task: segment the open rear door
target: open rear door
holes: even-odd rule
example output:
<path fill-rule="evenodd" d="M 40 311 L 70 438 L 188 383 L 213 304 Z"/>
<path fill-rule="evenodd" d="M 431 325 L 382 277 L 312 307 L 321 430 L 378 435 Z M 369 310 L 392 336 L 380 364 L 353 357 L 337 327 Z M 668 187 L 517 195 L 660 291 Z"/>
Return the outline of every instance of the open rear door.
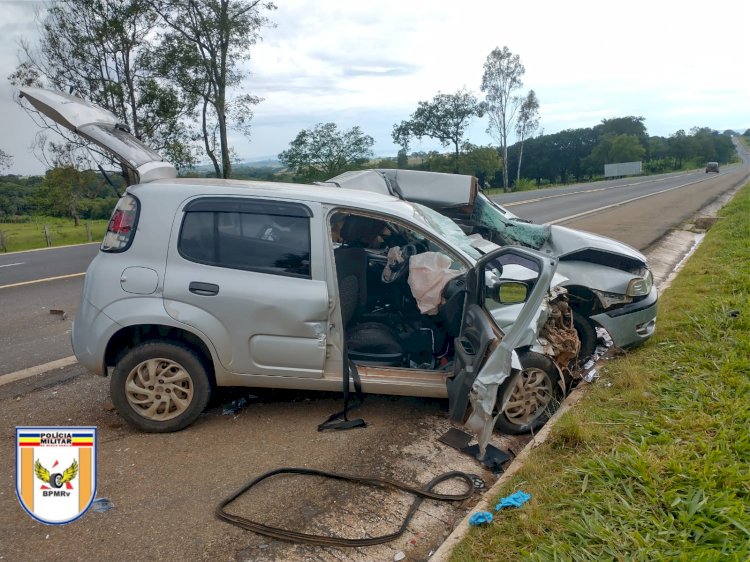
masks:
<path fill-rule="evenodd" d="M 557 261 L 535 251 L 520 247 L 508 246 L 494 251 L 482 257 L 469 275 L 467 300 L 460 334 L 456 341 L 456 356 L 453 379 L 449 385 L 450 416 L 453 420 L 464 422 L 468 405 L 472 407 L 464 425 L 476 435 L 481 451 L 484 452 L 493 432 L 497 416 L 503 411 L 504 404 L 496 405 L 499 385 L 510 375 L 513 350 L 527 340 L 530 330 L 538 335 L 549 288 L 557 266 Z M 524 305 L 515 321 L 505 335 L 494 322 L 486 304 L 487 279 L 502 279 L 503 264 L 520 263 L 537 272 L 537 278 L 527 281 L 528 291 Z"/>
<path fill-rule="evenodd" d="M 176 169 L 156 152 L 152 150 L 131 134 L 126 126 L 119 123 L 117 117 L 107 110 L 90 103 L 78 97 L 60 92 L 30 87 L 22 87 L 20 96 L 24 98 L 37 110 L 60 125 L 76 133 L 83 138 L 92 142 L 110 153 L 122 164 L 134 172 L 138 182 L 143 183 L 159 179 L 175 178 L 177 174 Z"/>

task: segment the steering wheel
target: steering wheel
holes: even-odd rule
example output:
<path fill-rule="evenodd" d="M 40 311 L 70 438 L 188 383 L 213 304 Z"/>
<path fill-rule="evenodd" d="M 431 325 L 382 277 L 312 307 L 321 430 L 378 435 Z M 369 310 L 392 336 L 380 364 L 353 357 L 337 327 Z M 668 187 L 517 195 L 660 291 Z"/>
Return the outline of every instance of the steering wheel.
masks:
<path fill-rule="evenodd" d="M 390 268 L 386 267 L 383 271 L 381 278 L 382 282 L 388 284 L 393 283 L 404 277 L 408 271 L 408 266 L 410 257 L 415 255 L 419 252 L 414 244 L 406 244 L 408 245 L 401 246 L 400 249 L 402 260 L 400 263 L 393 264 Z M 391 275 L 386 277 L 386 271 L 390 269 Z"/>

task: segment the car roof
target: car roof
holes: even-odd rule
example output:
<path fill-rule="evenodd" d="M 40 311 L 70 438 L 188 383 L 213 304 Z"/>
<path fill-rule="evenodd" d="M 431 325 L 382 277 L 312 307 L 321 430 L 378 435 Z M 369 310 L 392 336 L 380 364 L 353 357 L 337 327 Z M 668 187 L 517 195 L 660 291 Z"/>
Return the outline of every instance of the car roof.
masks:
<path fill-rule="evenodd" d="M 414 218 L 415 208 L 413 203 L 400 200 L 395 196 L 365 191 L 313 185 L 262 181 L 204 178 L 175 178 L 155 181 L 128 187 L 128 191 L 137 196 L 145 196 L 159 198 L 172 196 L 179 201 L 199 196 L 252 196 L 282 198 L 312 202 L 342 207 L 347 207 L 391 214 L 409 219 Z"/>

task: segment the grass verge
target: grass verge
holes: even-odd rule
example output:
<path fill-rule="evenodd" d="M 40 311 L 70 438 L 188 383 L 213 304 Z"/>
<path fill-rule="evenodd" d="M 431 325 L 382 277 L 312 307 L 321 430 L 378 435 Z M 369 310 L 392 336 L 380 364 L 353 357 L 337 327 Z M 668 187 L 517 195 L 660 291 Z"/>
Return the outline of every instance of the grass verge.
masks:
<path fill-rule="evenodd" d="M 91 241 L 101 241 L 106 230 L 108 220 L 100 220 L 80 221 L 78 227 L 74 226 L 73 220 L 55 217 L 35 216 L 30 222 L 16 223 L 0 223 L 0 253 L 4 251 L 3 244 L 6 252 L 20 251 L 48 247 L 43 227 L 47 226 L 52 244 L 52 246 L 59 246 L 89 242 L 85 226 L 88 222 L 91 235 Z"/>
<path fill-rule="evenodd" d="M 645 346 L 607 364 L 600 378 L 574 410 L 563 416 L 546 443 L 534 451 L 524 467 L 500 492 L 501 497 L 520 489 L 532 494 L 533 499 L 520 509 L 499 511 L 492 525 L 472 530 L 452 553 L 451 561 L 483 560 L 750 560 L 750 183 L 721 212 L 722 219 L 709 231 L 703 243 L 661 298 L 657 333 Z"/>

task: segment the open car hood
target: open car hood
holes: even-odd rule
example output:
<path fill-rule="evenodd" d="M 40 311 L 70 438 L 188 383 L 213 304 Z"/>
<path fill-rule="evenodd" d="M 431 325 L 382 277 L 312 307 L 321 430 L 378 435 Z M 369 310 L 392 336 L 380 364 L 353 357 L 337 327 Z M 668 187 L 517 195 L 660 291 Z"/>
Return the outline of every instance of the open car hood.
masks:
<path fill-rule="evenodd" d="M 636 249 L 620 241 L 585 231 L 578 230 L 556 225 L 551 225 L 552 232 L 548 245 L 554 254 L 564 260 L 569 255 L 589 249 L 593 249 L 616 255 L 622 255 L 641 262 L 643 265 L 647 264 L 647 258 Z"/>
<path fill-rule="evenodd" d="M 173 165 L 165 161 L 159 154 L 148 147 L 130 133 L 127 127 L 119 122 L 116 116 L 107 110 L 72 95 L 40 88 L 22 87 L 20 93 L 34 108 L 57 123 L 107 151 L 124 166 L 133 171 L 140 183 L 176 177 L 177 173 Z"/>

